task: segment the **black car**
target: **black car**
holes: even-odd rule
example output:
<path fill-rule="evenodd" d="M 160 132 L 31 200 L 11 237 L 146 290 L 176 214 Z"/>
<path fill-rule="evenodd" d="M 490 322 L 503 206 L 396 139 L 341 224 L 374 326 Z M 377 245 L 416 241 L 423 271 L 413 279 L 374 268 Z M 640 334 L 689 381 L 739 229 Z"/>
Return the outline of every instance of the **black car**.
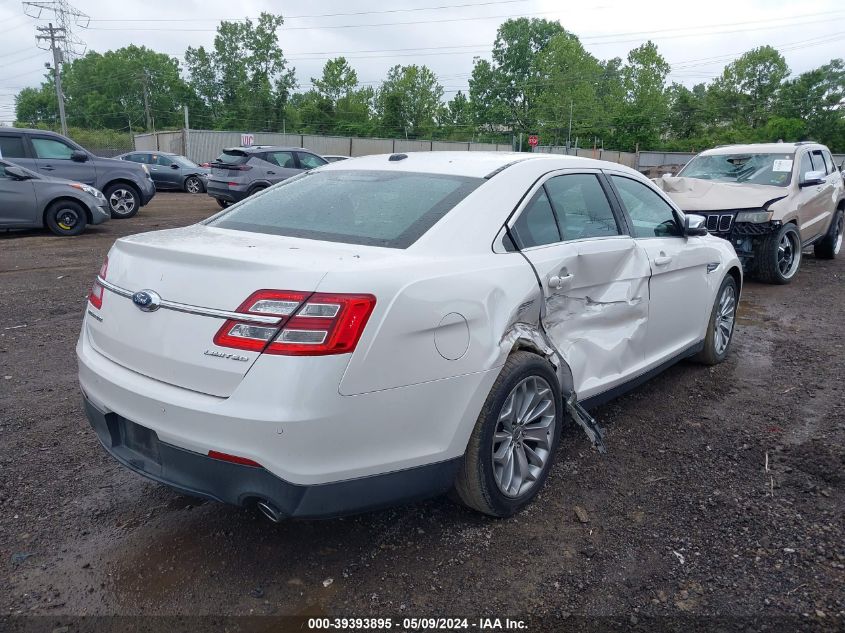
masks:
<path fill-rule="evenodd" d="M 0 157 L 38 173 L 79 182 L 93 187 L 105 194 L 112 218 L 128 218 L 134 216 L 141 207 L 149 203 L 155 194 L 155 187 L 146 166 L 108 158 L 97 157 L 70 139 L 59 134 L 44 130 L 13 128 L 0 128 Z"/>
<path fill-rule="evenodd" d="M 168 152 L 133 151 L 116 157 L 122 160 L 139 163 L 147 165 L 156 188 L 163 190 L 178 190 L 193 194 L 204 193 L 206 189 L 209 169 L 198 165 L 184 156 Z"/>

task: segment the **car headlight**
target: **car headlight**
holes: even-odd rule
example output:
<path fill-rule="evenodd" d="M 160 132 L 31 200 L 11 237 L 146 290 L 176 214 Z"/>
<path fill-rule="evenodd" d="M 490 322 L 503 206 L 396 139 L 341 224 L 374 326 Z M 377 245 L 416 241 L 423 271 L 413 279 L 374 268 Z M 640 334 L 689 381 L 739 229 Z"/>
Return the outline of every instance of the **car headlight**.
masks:
<path fill-rule="evenodd" d="M 738 213 L 734 222 L 757 223 L 763 223 L 767 222 L 771 219 L 772 213 L 767 211 L 762 210 L 760 211 L 743 211 Z"/>
<path fill-rule="evenodd" d="M 82 191 L 104 202 L 105 198 L 103 193 L 97 189 L 91 186 L 81 183 L 73 183 L 69 186 L 71 186 Z"/>

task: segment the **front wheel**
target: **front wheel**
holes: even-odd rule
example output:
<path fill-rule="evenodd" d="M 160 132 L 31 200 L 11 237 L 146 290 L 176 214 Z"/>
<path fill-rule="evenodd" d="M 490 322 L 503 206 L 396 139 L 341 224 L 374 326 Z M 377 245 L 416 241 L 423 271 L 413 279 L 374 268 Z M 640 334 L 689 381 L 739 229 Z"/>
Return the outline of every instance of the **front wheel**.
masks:
<path fill-rule="evenodd" d="M 184 188 L 185 192 L 192 194 L 198 194 L 204 192 L 204 188 L 201 181 L 198 177 L 194 176 L 189 176 L 184 183 Z"/>
<path fill-rule="evenodd" d="M 60 200 L 53 204 L 47 211 L 45 215 L 45 220 L 48 228 L 55 234 L 61 236 L 73 236 L 81 234 L 85 230 L 86 224 L 86 214 L 84 209 L 79 203 L 69 200 Z"/>
<path fill-rule="evenodd" d="M 825 237 L 814 246 L 814 252 L 816 257 L 822 259 L 834 259 L 840 252 L 843 242 L 843 233 L 845 233 L 845 210 L 840 208 L 835 212 L 833 220 Z"/>
<path fill-rule="evenodd" d="M 766 236 L 755 249 L 751 265 L 751 269 L 755 277 L 764 283 L 781 284 L 787 284 L 791 282 L 799 270 L 802 256 L 802 247 L 801 238 L 797 228 L 794 224 L 790 223 L 785 225 L 776 233 Z"/>
<path fill-rule="evenodd" d="M 722 362 L 727 356 L 734 330 L 738 300 L 738 290 L 737 283 L 731 275 L 727 275 L 721 285 L 712 309 L 704 342 L 704 349 L 696 356 L 696 360 L 707 365 L 714 365 Z"/>
<path fill-rule="evenodd" d="M 140 196 L 134 187 L 120 183 L 107 186 L 103 193 L 109 205 L 111 217 L 117 219 L 124 219 L 132 217 L 136 214 L 140 208 Z"/>
<path fill-rule="evenodd" d="M 548 475 L 559 440 L 563 416 L 562 400 L 556 376 L 550 364 L 540 356 L 526 352 L 516 352 L 510 356 L 493 386 L 478 419 L 468 444 L 464 460 L 455 482 L 455 491 L 464 504 L 486 514 L 499 517 L 511 516 L 531 501 L 542 487 Z"/>

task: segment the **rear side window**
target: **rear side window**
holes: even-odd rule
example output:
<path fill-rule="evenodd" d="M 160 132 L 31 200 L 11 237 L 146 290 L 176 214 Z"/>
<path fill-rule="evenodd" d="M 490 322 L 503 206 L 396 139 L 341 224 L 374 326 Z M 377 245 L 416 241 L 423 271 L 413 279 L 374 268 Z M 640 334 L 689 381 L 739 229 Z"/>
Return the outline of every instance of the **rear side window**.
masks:
<path fill-rule="evenodd" d="M 42 159 L 70 159 L 74 148 L 73 148 L 61 141 L 49 138 L 32 138 L 31 140 L 37 158 Z"/>
<path fill-rule="evenodd" d="M 26 156 L 24 150 L 23 137 L 19 136 L 12 136 L 0 135 L 0 157 L 5 158 L 25 158 Z"/>
<path fill-rule="evenodd" d="M 830 154 L 827 150 L 823 150 L 822 154 L 826 168 L 826 174 L 833 174 L 836 170 L 832 158 Z"/>
<path fill-rule="evenodd" d="M 407 248 L 444 216 L 457 204 L 485 181 L 477 178 L 406 172 L 356 171 L 307 172 L 301 176 L 289 179 L 259 195 L 247 199 L 230 210 L 209 221 L 208 225 L 221 228 L 344 243 L 399 248 Z"/>
<path fill-rule="evenodd" d="M 574 174 L 552 177 L 545 185 L 559 223 L 563 240 L 574 240 L 599 237 L 618 236 L 620 231 L 608 200 L 596 176 L 591 174 Z"/>
<path fill-rule="evenodd" d="M 513 226 L 513 232 L 520 248 L 527 248 L 555 243 L 561 241 L 557 223 L 548 197 L 544 189 L 540 188 L 520 215 Z"/>

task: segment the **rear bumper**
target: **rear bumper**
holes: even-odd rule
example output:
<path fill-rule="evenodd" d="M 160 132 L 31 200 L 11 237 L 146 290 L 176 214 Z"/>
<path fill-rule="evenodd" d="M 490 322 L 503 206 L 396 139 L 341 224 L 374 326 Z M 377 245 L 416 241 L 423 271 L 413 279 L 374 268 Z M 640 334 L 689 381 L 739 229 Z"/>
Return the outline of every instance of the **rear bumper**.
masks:
<path fill-rule="evenodd" d="M 206 183 L 206 191 L 209 196 L 232 203 L 238 202 L 248 196 L 248 190 L 246 185 L 233 188 L 214 180 L 208 180 Z"/>
<path fill-rule="evenodd" d="M 84 397 L 85 412 L 102 445 L 116 460 L 137 473 L 191 495 L 237 505 L 248 505 L 260 500 L 272 504 L 285 517 L 324 518 L 362 512 L 419 500 L 442 494 L 451 488 L 461 459 L 452 460 L 380 475 L 321 485 L 296 485 L 285 481 L 262 468 L 230 463 L 162 442 L 153 431 L 112 413 L 104 413 Z"/>

